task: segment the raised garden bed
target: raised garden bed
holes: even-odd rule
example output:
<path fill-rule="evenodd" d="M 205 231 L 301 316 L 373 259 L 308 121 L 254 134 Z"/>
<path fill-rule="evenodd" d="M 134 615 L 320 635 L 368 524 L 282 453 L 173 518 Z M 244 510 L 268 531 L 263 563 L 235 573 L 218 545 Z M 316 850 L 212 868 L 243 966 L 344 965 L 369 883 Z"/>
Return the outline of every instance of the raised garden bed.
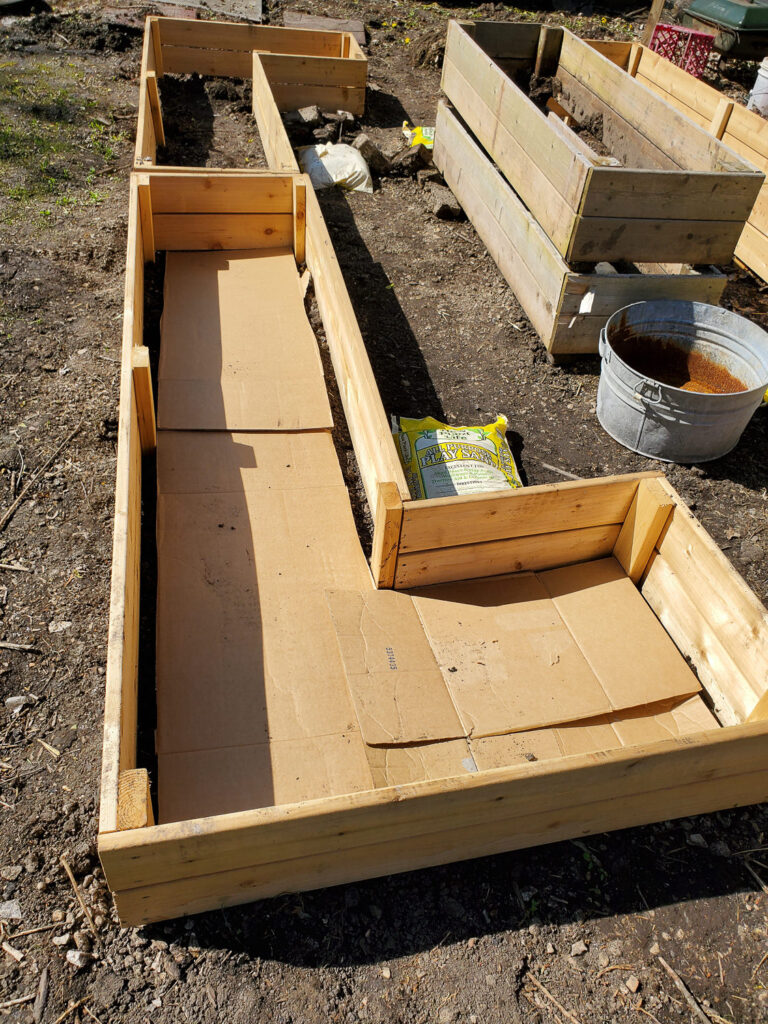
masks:
<path fill-rule="evenodd" d="M 371 369 L 316 198 L 299 173 L 155 170 L 131 179 L 99 853 L 123 923 L 137 924 L 260 898 L 765 799 L 768 794 L 768 645 L 765 610 L 661 476 L 648 473 L 425 502 L 410 500 Z M 156 447 L 158 472 L 158 816 L 150 799 L 146 766 L 136 764 L 137 690 L 142 452 Z M 304 261 L 311 272 L 345 413 L 376 524 L 370 570 L 366 565 L 333 449 L 323 379 L 303 305 L 300 271 Z M 144 335 L 144 264 L 161 248 L 166 254 L 157 426 Z M 253 97 L 268 161 L 292 159 L 258 75 Z"/>
<path fill-rule="evenodd" d="M 701 263 L 729 262 L 765 176 L 716 138 L 681 115 L 640 82 L 627 75 L 603 54 L 567 30 L 526 23 L 449 23 L 442 83 L 443 91 L 562 256 L 570 262 L 616 260 Z M 558 102 L 578 123 L 599 120 L 603 144 L 623 166 L 607 166 L 567 129 L 536 106 L 517 83 L 534 75 L 555 78 Z"/>

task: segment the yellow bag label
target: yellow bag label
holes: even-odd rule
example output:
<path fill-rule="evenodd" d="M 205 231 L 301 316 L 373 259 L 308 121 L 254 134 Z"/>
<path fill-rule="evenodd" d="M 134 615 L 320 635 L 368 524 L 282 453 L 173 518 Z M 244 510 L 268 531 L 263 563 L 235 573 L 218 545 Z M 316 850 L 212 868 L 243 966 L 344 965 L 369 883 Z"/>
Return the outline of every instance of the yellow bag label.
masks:
<path fill-rule="evenodd" d="M 428 149 L 432 149 L 434 145 L 435 128 L 424 126 L 410 126 L 408 121 L 404 121 L 402 126 L 403 134 L 409 142 L 410 149 L 421 144 Z"/>
<path fill-rule="evenodd" d="M 516 488 L 522 486 L 519 474 L 505 436 L 508 420 L 502 415 L 491 425 L 452 427 L 429 417 L 423 419 L 393 418 L 393 433 L 412 499 L 443 497 Z"/>

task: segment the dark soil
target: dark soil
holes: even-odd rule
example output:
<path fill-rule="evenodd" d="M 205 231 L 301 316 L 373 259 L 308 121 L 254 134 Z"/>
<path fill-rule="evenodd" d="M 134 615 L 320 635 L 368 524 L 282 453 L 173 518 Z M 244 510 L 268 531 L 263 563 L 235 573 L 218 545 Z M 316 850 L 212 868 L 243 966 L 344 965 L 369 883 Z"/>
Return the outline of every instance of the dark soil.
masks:
<path fill-rule="evenodd" d="M 660 954 L 681 975 L 711 1020 L 753 1024 L 768 1018 L 767 926 L 768 808 L 736 809 L 254 904 L 142 929 L 120 929 L 95 855 L 111 550 L 118 381 L 129 170 L 136 110 L 140 33 L 110 19 L 94 1 L 74 0 L 47 14 L 0 21 L 0 173 L 2 180 L 0 267 L 0 516 L 72 430 L 80 426 L 0 532 L 0 640 L 34 649 L 0 651 L 0 913 L 15 918 L 1 923 L 0 1012 L 13 1022 L 211 1022 L 295 1024 L 373 1022 L 515 1024 L 691 1021 L 693 1013 L 657 959 Z M 551 367 L 527 319 L 469 223 L 436 220 L 428 190 L 408 177 L 382 180 L 373 196 L 327 192 L 320 196 L 388 412 L 471 424 L 508 414 L 515 457 L 528 484 L 661 467 L 616 445 L 595 422 L 598 359 Z M 504 8 L 405 7 L 365 0 L 341 0 L 332 8 L 307 0 L 305 10 L 364 18 L 369 32 L 370 90 L 361 128 L 391 154 L 402 148 L 401 121 L 433 125 L 439 92 L 440 32 L 449 17 L 535 18 L 541 15 Z M 768 596 L 768 416 L 760 409 L 734 453 L 704 467 L 667 467 L 667 475 L 759 597 Z M 170 136 L 165 160 L 219 166 L 261 157 L 245 89 L 189 79 L 206 120 Z M 732 266 L 725 303 L 768 327 L 765 285 Z M 584 34 L 628 38 L 643 22 L 575 12 L 545 15 Z M 66 857 L 97 928 L 93 937 L 59 858 Z M 341 430 L 337 447 L 350 484 L 356 482 L 351 447 Z M 150 580 L 142 596 L 143 636 L 153 631 Z M 726 62 L 716 73 L 734 95 L 743 95 L 742 78 L 731 80 Z M 172 115 L 174 83 L 166 82 L 163 99 Z M 151 679 L 144 673 L 141 696 L 151 706 Z M 144 497 L 147 522 L 152 518 L 150 487 Z"/>
<path fill-rule="evenodd" d="M 734 376 L 722 365 L 715 362 L 696 349 L 687 350 L 671 341 L 632 333 L 611 339 L 611 346 L 622 360 L 637 372 L 653 380 L 691 392 L 710 394 L 727 394 L 747 391 L 746 385 Z"/>

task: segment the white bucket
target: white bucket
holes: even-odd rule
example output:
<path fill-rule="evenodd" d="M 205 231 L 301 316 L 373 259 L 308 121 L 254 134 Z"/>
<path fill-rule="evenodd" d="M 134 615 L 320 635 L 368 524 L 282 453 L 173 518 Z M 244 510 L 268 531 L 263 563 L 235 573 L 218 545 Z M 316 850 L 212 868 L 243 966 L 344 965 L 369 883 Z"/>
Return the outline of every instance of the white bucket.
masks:
<path fill-rule="evenodd" d="M 750 93 L 746 109 L 755 110 L 764 116 L 768 116 L 768 58 L 764 58 L 758 70 L 754 86 Z"/>

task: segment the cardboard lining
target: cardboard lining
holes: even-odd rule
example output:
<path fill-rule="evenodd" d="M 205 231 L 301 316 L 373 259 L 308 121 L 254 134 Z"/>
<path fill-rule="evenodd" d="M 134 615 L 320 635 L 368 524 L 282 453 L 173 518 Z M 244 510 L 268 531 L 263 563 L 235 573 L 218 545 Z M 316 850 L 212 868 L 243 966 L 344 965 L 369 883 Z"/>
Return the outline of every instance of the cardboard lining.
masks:
<path fill-rule="evenodd" d="M 162 337 L 158 378 L 158 426 L 163 429 L 206 430 L 306 430 L 329 429 L 333 423 L 316 340 L 304 310 L 295 258 L 289 249 L 170 252 L 166 255 L 164 305 L 161 327 Z"/>
<path fill-rule="evenodd" d="M 160 754 L 159 769 L 162 784 L 159 791 L 161 821 L 167 822 L 227 813 L 274 805 L 293 803 L 373 788 L 373 781 L 359 734 L 353 733 L 172 754 Z"/>
<path fill-rule="evenodd" d="M 468 736 L 473 738 L 536 729 L 571 721 L 581 721 L 665 699 L 674 700 L 696 693 L 701 686 L 633 584 L 615 560 L 610 558 L 545 572 L 443 584 L 413 591 L 414 602 Z"/>
<path fill-rule="evenodd" d="M 352 700 L 363 737 L 367 744 L 392 746 L 438 740 L 463 738 L 465 733 L 411 598 L 395 591 L 370 589 L 365 592 L 327 592 L 326 597 L 334 623 Z"/>
<path fill-rule="evenodd" d="M 270 740 L 307 739 L 315 736 L 354 733 L 360 738 L 324 590 L 327 585 L 359 590 L 370 585 L 369 573 L 357 536 L 347 494 L 329 434 L 308 434 L 299 442 L 291 435 L 172 434 L 161 430 L 158 439 L 159 494 L 157 514 L 158 576 L 157 623 L 157 748 L 161 754 L 256 744 Z M 245 485 L 237 491 L 237 474 L 229 470 L 240 461 L 245 465 Z M 268 465 L 283 461 L 282 473 L 270 474 Z M 329 483 L 320 487 L 317 480 L 327 475 Z"/>

